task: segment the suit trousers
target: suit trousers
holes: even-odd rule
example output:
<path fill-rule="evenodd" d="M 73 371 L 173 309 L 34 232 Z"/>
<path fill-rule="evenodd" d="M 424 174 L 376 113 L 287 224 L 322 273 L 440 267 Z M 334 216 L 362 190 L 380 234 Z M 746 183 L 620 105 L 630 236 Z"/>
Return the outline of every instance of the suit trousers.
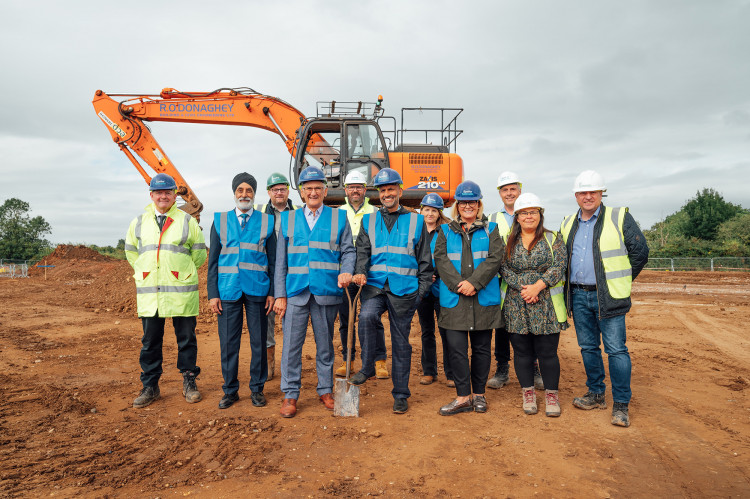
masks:
<path fill-rule="evenodd" d="M 345 295 L 342 302 L 339 306 L 339 331 L 342 348 L 342 354 L 344 361 L 346 361 L 348 333 L 349 306 Z M 387 354 L 385 342 L 384 328 L 381 320 L 377 325 L 377 331 L 375 351 L 375 361 L 387 360 Z M 351 358 L 353 361 L 356 353 L 357 326 L 356 322 L 353 328 L 354 339 L 352 347 Z M 352 283 L 347 287 L 352 300 L 360 288 L 356 284 Z M 360 348 L 362 339 L 360 335 Z M 354 311 L 356 318 L 356 307 Z"/>
<path fill-rule="evenodd" d="M 369 378 L 375 375 L 375 361 L 377 326 L 381 321 L 382 314 L 386 311 L 389 313 L 392 355 L 392 373 L 393 387 L 392 394 L 394 398 L 410 398 L 409 382 L 412 348 L 409 342 L 411 322 L 418 304 L 416 300 L 406 313 L 398 314 L 394 309 L 387 295 L 383 293 L 373 296 L 363 301 L 359 317 L 360 331 L 360 338 L 362 346 L 362 373 Z"/>
<path fill-rule="evenodd" d="M 333 392 L 333 371 L 334 359 L 333 338 L 334 324 L 339 304 L 327 305 L 321 305 L 316 302 L 314 296 L 310 295 L 308 302 L 304 305 L 297 305 L 287 302 L 287 308 L 282 322 L 283 332 L 283 342 L 281 364 L 281 376 L 280 387 L 286 398 L 298 400 L 301 388 L 302 350 L 307 332 L 308 320 L 311 320 L 316 347 L 316 368 L 318 380 L 317 389 L 318 396 Z"/>
<path fill-rule="evenodd" d="M 276 315 L 272 310 L 267 317 L 267 334 L 266 347 L 269 348 L 276 346 L 275 337 L 275 329 Z"/>
<path fill-rule="evenodd" d="M 225 394 L 229 395 L 237 392 L 239 388 L 238 373 L 240 348 L 242 339 L 243 309 L 246 317 L 249 334 L 251 354 L 249 387 L 252 392 L 263 392 L 268 373 L 266 344 L 267 324 L 265 313 L 265 297 L 260 301 L 255 301 L 249 296 L 243 293 L 242 297 L 235 301 L 222 301 L 223 312 L 217 316 L 221 356 L 221 366 L 224 383 L 222 387 Z"/>
<path fill-rule="evenodd" d="M 430 292 L 422 299 L 417 308 L 417 313 L 421 329 L 421 339 L 422 347 L 421 362 L 423 375 L 428 376 L 437 376 L 437 359 L 435 329 L 435 323 L 436 317 L 439 319 L 441 309 L 439 299 Z M 446 338 L 446 331 L 443 327 L 438 327 L 439 332 L 443 349 L 443 363 L 446 379 L 452 380 L 453 376 L 449 356 L 449 351 Z"/>
<path fill-rule="evenodd" d="M 495 344 L 494 353 L 496 362 L 498 367 L 502 364 L 508 364 L 510 360 L 510 345 L 511 347 L 509 332 L 504 328 L 495 329 Z"/>
<path fill-rule="evenodd" d="M 151 317 L 142 317 L 143 335 L 139 361 L 142 372 L 140 378 L 144 387 L 157 387 L 162 371 L 163 353 L 162 353 L 165 319 L 157 316 Z M 200 368 L 196 366 L 197 356 L 197 339 L 195 334 L 196 320 L 195 316 L 189 317 L 173 317 L 172 321 L 178 346 L 177 367 L 181 373 L 192 372 L 197 375 L 200 373 Z"/>

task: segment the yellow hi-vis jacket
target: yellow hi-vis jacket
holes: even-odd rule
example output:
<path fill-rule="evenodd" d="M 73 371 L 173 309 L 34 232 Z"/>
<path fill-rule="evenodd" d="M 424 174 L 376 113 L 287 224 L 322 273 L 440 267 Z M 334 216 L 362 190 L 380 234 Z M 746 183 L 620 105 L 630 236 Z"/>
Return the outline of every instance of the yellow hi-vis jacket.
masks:
<path fill-rule="evenodd" d="M 347 214 L 347 218 L 350 224 L 355 245 L 360 229 L 363 217 L 366 214 L 374 213 L 377 208 L 369 203 L 369 198 L 365 197 L 364 202 L 359 211 L 355 212 L 347 199 L 346 201 L 340 208 L 345 210 Z"/>
<path fill-rule="evenodd" d="M 501 237 L 506 236 L 510 234 L 511 228 L 507 223 L 506 219 L 503 213 L 500 211 L 489 216 L 489 221 L 497 224 L 499 233 Z"/>
<path fill-rule="evenodd" d="M 625 207 L 612 208 L 605 206 L 602 214 L 603 220 L 602 230 L 598 242 L 605 278 L 610 296 L 616 299 L 628 298 L 631 294 L 632 278 L 632 269 L 625 244 L 623 231 L 624 217 L 629 208 Z M 565 242 L 567 243 L 573 224 L 577 217 L 577 213 L 565 218 L 561 226 L 561 233 Z"/>
<path fill-rule="evenodd" d="M 156 220 L 156 209 L 153 203 L 146 207 L 145 212 L 131 221 L 126 238 L 125 251 L 126 256 L 133 269 L 137 295 L 137 309 L 139 317 L 158 317 L 197 316 L 199 312 L 198 278 L 197 269 L 206 259 L 207 255 L 205 242 L 203 234 L 195 219 L 174 205 L 164 214 L 167 216 L 161 233 Z"/>

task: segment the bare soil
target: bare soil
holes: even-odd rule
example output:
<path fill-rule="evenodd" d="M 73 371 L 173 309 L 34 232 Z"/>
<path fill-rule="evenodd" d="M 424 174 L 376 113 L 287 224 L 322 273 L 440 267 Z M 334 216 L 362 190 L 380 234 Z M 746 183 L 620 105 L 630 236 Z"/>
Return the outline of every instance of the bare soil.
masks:
<path fill-rule="evenodd" d="M 628 344 L 633 360 L 631 427 L 626 429 L 610 425 L 610 410 L 579 411 L 571 405 L 572 398 L 585 392 L 585 376 L 573 328 L 564 332 L 560 344 L 562 417 L 555 419 L 539 414 L 527 417 L 522 411 L 519 385 L 512 373 L 510 386 L 487 392 L 489 411 L 441 418 L 436 410 L 456 395 L 443 378 L 428 387 L 417 383 L 421 349 L 418 323 L 412 329 L 413 353 L 410 410 L 404 415 L 392 414 L 391 380 L 369 380 L 358 418 L 336 418 L 317 401 L 313 338 L 310 334 L 303 356 L 303 386 L 297 418 L 280 418 L 279 355 L 276 360 L 277 377 L 266 384 L 267 408 L 254 408 L 250 402 L 248 383 L 249 345 L 246 339 L 241 354 L 241 400 L 227 411 L 216 407 L 222 395 L 219 348 L 215 319 L 208 312 L 204 295 L 198 327 L 201 403 L 187 404 L 181 394 L 181 377 L 175 367 L 177 349 L 169 327 L 166 336 L 162 398 L 143 410 L 132 409 L 132 400 L 140 390 L 138 356 L 142 328 L 135 312 L 135 291 L 128 262 L 109 259 L 82 247 L 62 246 L 46 260 L 53 269 L 32 271 L 30 279 L 0 280 L 0 496 L 115 496 L 164 497 L 195 495 L 211 497 L 258 496 L 456 496 L 471 497 L 750 496 L 750 342 L 747 324 L 750 314 L 750 274 L 699 272 L 644 272 L 634 285 L 634 308 L 628 316 Z"/>

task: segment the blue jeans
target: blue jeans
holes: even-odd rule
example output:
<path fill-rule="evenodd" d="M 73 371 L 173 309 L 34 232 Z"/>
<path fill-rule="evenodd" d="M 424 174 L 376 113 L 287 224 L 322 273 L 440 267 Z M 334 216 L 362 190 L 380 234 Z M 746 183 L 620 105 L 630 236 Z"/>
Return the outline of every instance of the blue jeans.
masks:
<path fill-rule="evenodd" d="M 625 315 L 604 319 L 598 319 L 599 310 L 596 291 L 587 291 L 572 287 L 572 311 L 578 342 L 581 349 L 583 362 L 587 377 L 586 384 L 590 392 L 597 394 L 603 394 L 606 390 L 604 382 L 605 375 L 602 355 L 600 347 L 600 336 L 607 354 L 612 392 L 614 402 L 629 403 L 631 396 L 630 382 L 631 378 L 631 360 L 626 344 L 626 330 Z"/>

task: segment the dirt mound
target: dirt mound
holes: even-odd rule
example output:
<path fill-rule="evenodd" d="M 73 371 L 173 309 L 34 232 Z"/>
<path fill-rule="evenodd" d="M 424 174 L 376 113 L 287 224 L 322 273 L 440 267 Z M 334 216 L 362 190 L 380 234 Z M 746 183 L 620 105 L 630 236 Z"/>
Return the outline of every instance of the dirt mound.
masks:
<path fill-rule="evenodd" d="M 54 251 L 45 260 L 50 264 L 59 260 L 69 260 L 100 261 L 110 261 L 114 259 L 101 254 L 94 250 L 83 245 L 58 245 Z"/>

